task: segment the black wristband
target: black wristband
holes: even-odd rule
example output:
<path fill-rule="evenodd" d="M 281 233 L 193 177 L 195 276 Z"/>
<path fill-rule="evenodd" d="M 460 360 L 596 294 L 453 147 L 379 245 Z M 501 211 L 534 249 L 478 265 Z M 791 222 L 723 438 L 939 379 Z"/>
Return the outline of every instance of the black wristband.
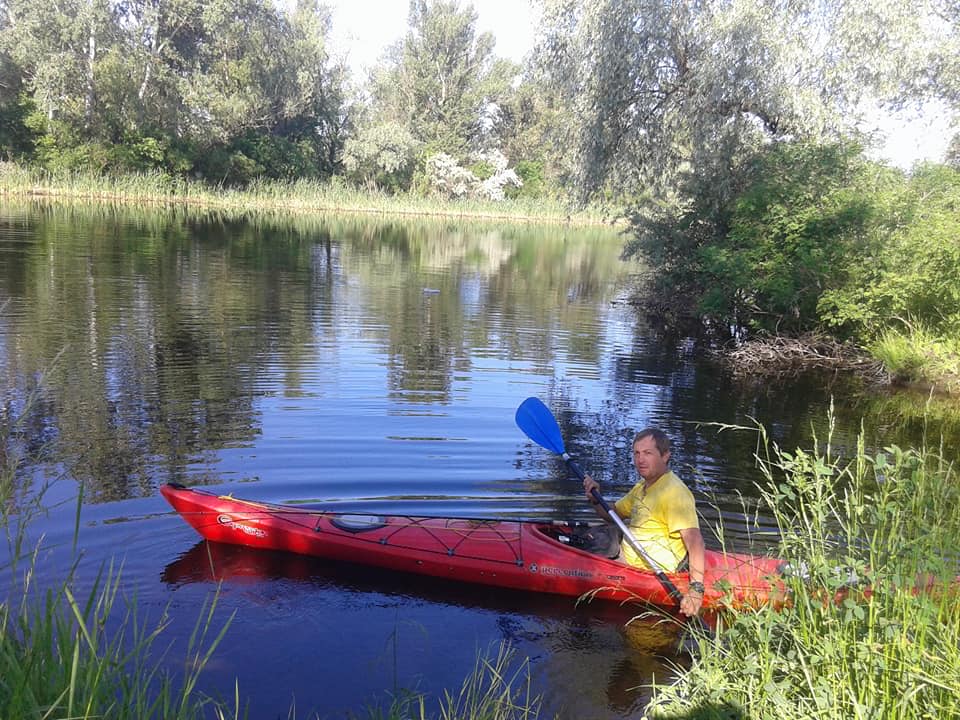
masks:
<path fill-rule="evenodd" d="M 690 581 L 688 587 L 689 591 L 697 592 L 702 595 L 705 593 L 705 588 L 703 582 L 699 581 Z"/>

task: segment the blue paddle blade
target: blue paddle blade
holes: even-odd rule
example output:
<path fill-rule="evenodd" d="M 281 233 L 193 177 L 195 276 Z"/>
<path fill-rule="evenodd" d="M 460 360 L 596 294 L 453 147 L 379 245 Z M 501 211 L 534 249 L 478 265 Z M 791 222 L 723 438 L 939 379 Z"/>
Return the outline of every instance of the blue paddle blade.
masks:
<path fill-rule="evenodd" d="M 560 455 L 565 453 L 564 444 L 559 426 L 549 409 L 537 397 L 529 397 L 521 403 L 516 412 L 515 419 L 517 425 L 530 439 L 542 447 Z"/>

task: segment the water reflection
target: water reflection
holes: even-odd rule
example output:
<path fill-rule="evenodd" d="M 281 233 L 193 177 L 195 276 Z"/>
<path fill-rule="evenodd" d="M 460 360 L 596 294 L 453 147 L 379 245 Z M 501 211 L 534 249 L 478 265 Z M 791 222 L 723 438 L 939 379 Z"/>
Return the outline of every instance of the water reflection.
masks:
<path fill-rule="evenodd" d="M 111 213 L 95 208 L 6 205 L 0 278 L 10 302 L 2 317 L 4 365 L 11 382 L 47 369 L 41 401 L 31 406 L 31 424 L 54 429 L 59 457 L 74 478 L 85 481 L 90 501 L 105 501 L 149 493 L 160 480 L 198 480 L 198 468 L 215 464 L 222 449 L 255 446 L 264 434 L 264 403 L 284 398 L 289 409 L 322 404 L 337 394 L 352 414 L 366 411 L 354 401 L 375 398 L 378 411 L 450 404 L 459 379 L 472 377 L 475 352 L 485 366 L 515 359 L 548 367 L 555 334 L 581 332 L 578 313 L 609 300 L 610 279 L 623 274 L 609 231 L 569 243 L 546 229 L 497 227 L 462 230 L 444 223 L 401 224 L 324 218 L 225 218 L 215 213 Z"/>
<path fill-rule="evenodd" d="M 386 571 L 373 574 L 353 566 L 290 554 L 250 549 L 201 541 L 163 568 L 162 581 L 176 590 L 198 584 L 214 585 L 223 581 L 228 591 L 243 598 L 241 607 L 256 605 L 282 586 L 286 594 L 306 598 L 311 587 L 318 592 L 364 597 L 378 606 L 424 606 L 435 616 L 443 616 L 451 608 L 476 612 L 492 618 L 498 637 L 534 660 L 534 690 L 544 696 L 546 706 L 563 718 L 593 717 L 630 718 L 649 700 L 649 687 L 655 680 L 668 681 L 689 658 L 679 650 L 684 638 L 679 626 L 647 612 L 640 606 L 600 602 L 577 604 L 569 598 L 543 596 L 480 586 L 468 586 L 438 579 L 404 575 Z M 314 612 L 319 600 L 309 600 L 309 606 L 290 610 L 288 619 L 273 618 L 274 632 L 282 632 L 281 625 L 304 626 L 302 614 Z M 361 632 L 360 625 L 370 621 L 369 615 L 339 626 L 339 632 L 347 637 Z M 436 630 L 432 624 L 419 626 L 425 637 Z M 290 684 L 289 668 L 276 682 Z M 424 664 L 432 669 L 443 660 L 435 657 Z M 272 643 L 264 638 L 262 646 L 267 653 Z M 247 623 L 240 617 L 237 621 L 245 628 Z M 398 633 L 411 632 L 405 626 Z"/>

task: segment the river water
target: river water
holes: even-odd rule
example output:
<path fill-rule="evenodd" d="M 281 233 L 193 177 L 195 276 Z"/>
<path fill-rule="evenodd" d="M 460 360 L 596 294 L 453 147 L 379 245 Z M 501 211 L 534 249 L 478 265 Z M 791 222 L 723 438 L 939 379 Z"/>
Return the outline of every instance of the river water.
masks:
<path fill-rule="evenodd" d="M 40 543 L 36 576 L 55 584 L 73 567 L 78 586 L 89 588 L 106 562 L 121 566 L 121 595 L 149 619 L 169 614 L 167 666 L 176 673 L 200 610 L 219 587 L 214 626 L 232 621 L 200 684 L 205 693 L 232 698 L 236 679 L 252 718 L 285 717 L 293 704 L 298 717 L 345 717 L 408 689 L 428 694 L 428 712 L 443 689 L 457 690 L 483 652 L 506 640 L 528 662 L 532 688 L 549 714 L 565 718 L 629 718 L 639 714 L 653 681 L 669 681 L 678 657 L 663 629 L 625 621 L 638 612 L 424 580 L 303 558 L 205 545 L 162 501 L 157 486 L 173 480 L 257 500 L 314 504 L 371 513 L 543 519 L 594 517 L 561 462 L 527 440 L 512 418 L 522 399 L 538 395 L 560 419 L 567 445 L 613 499 L 632 486 L 629 440 L 640 426 L 659 425 L 674 439 L 673 465 L 697 494 L 708 544 L 763 551 L 775 541 L 775 527 L 758 502 L 757 433 L 748 429 L 762 423 L 771 440 L 788 449 L 826 441 L 832 409 L 835 452 L 853 446 L 861 429 L 869 447 L 940 441 L 957 448 L 958 412 L 948 399 L 866 388 L 848 378 L 819 375 L 772 382 L 732 378 L 709 360 L 698 342 L 658 330 L 625 302 L 644 269 L 619 258 L 624 239 L 612 230 L 350 216 L 297 216 L 157 208 L 140 210 L 2 201 L 0 205 L 0 411 L 9 446 L 24 456 L 17 503 L 43 485 L 45 513 L 30 520 L 30 543 Z M 5 569 L 0 589 L 12 587 Z"/>

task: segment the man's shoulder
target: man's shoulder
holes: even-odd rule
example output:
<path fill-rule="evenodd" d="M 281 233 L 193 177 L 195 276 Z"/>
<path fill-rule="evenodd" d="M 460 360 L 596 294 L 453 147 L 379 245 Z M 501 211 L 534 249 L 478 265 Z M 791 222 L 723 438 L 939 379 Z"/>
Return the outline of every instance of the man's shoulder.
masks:
<path fill-rule="evenodd" d="M 664 485 L 681 485 L 687 487 L 681 478 L 671 469 L 668 469 L 661 478 L 660 481 L 664 483 Z"/>
<path fill-rule="evenodd" d="M 679 493 L 686 494 L 688 493 L 692 495 L 692 492 L 683 480 L 678 477 L 672 470 L 668 469 L 666 473 L 661 478 L 657 483 L 662 485 L 661 491 L 665 493 Z"/>

